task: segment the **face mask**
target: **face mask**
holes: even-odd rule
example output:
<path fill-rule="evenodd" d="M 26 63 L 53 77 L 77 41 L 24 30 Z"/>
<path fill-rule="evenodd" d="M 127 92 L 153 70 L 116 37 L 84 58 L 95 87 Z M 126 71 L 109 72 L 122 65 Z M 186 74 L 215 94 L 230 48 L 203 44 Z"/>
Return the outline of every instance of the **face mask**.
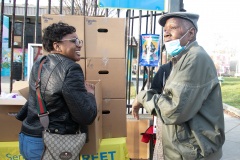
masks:
<path fill-rule="evenodd" d="M 169 42 L 166 42 L 165 45 L 167 53 L 171 55 L 171 56 L 175 56 L 179 54 L 179 53 L 185 49 L 185 46 L 182 47 L 180 44 L 180 40 L 187 34 L 190 29 L 179 39 L 173 40 Z"/>

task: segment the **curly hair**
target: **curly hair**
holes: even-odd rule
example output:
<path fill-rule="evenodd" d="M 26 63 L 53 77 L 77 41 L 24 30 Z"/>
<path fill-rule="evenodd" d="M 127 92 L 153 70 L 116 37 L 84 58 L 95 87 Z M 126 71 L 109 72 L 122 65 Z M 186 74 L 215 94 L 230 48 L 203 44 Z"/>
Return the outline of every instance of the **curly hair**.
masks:
<path fill-rule="evenodd" d="M 62 22 L 57 22 L 59 23 L 54 23 L 44 29 L 43 30 L 43 34 L 42 41 L 43 47 L 46 51 L 50 52 L 50 51 L 54 50 L 53 45 L 54 42 L 58 42 L 58 41 L 62 40 L 62 39 L 65 35 L 70 34 L 76 32 L 76 31 L 75 27 L 74 27 Z"/>

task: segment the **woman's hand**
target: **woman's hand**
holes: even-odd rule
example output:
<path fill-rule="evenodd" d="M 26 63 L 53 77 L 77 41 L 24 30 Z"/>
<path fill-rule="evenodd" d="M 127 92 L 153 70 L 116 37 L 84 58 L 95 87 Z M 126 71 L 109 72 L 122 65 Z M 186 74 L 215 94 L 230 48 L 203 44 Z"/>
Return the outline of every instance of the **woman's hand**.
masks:
<path fill-rule="evenodd" d="M 88 83 L 90 82 L 85 82 L 85 85 L 87 92 L 92 93 L 94 95 L 95 88 L 94 84 Z"/>

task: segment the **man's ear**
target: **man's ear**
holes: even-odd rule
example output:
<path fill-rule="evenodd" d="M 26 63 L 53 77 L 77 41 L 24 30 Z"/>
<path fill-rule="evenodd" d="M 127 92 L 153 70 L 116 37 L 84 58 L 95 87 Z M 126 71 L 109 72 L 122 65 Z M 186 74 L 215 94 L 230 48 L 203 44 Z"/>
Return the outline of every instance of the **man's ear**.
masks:
<path fill-rule="evenodd" d="M 195 40 L 196 30 L 193 26 L 189 31 L 190 36 L 189 37 L 189 41 L 194 40 Z"/>

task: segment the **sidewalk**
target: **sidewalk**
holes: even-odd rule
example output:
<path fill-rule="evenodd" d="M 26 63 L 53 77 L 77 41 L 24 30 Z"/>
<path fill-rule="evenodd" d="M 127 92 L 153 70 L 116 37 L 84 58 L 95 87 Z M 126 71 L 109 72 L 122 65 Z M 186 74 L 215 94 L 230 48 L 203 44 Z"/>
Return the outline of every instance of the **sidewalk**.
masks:
<path fill-rule="evenodd" d="M 225 110 L 224 114 L 225 118 L 225 142 L 223 146 L 223 157 L 220 159 L 223 160 L 239 160 L 240 158 L 240 110 L 230 106 L 226 104 L 223 104 L 224 110 Z M 10 89 L 9 81 L 9 77 L 2 77 L 1 81 L 1 85 L 2 91 L 3 92 L 9 93 L 9 87 Z"/>
<path fill-rule="evenodd" d="M 225 143 L 223 146 L 223 158 L 222 156 L 221 160 L 239 160 L 240 158 L 240 122 L 240 118 L 238 118 L 231 116 L 228 114 L 224 114 L 225 118 Z"/>

